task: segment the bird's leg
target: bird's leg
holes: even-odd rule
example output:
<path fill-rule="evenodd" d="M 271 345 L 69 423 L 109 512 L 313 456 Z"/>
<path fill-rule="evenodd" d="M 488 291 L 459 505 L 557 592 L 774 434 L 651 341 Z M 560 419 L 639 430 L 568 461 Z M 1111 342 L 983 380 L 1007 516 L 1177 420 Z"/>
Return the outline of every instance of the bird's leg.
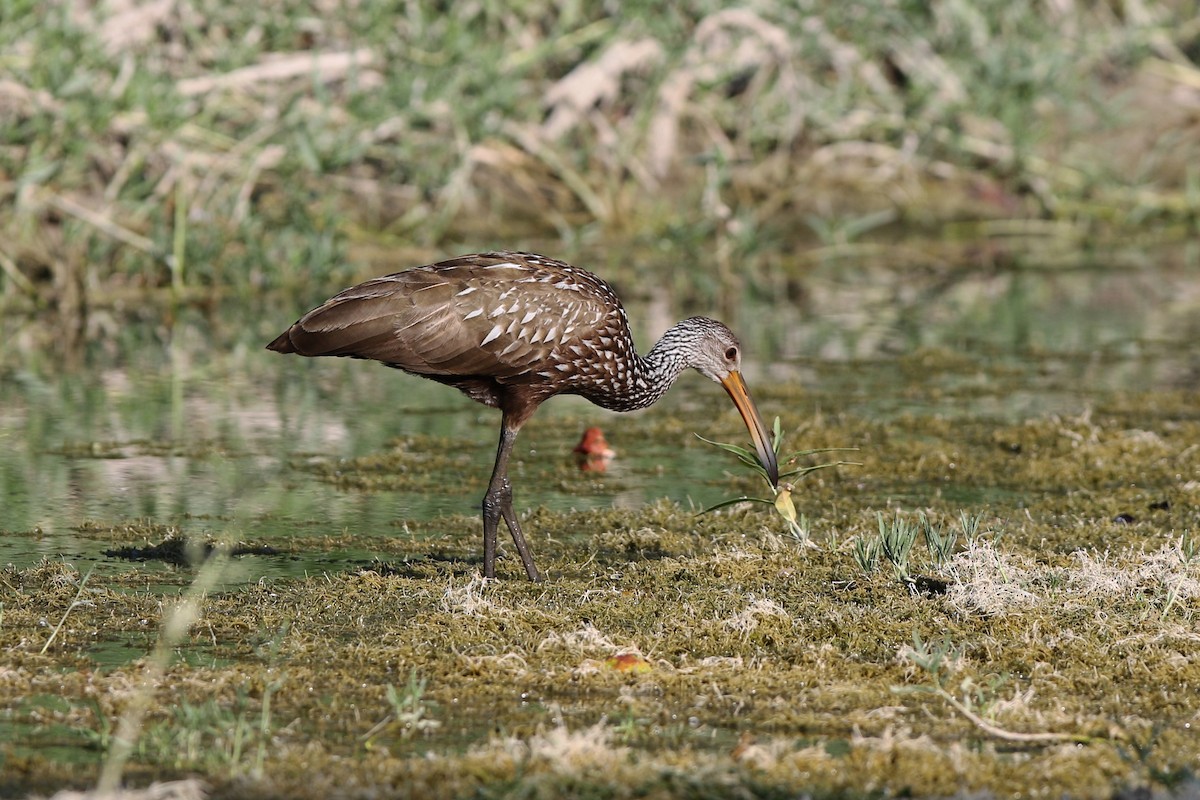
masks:
<path fill-rule="evenodd" d="M 494 578 L 498 523 L 501 517 L 505 519 L 530 581 L 541 581 L 512 505 L 512 487 L 507 475 L 508 462 L 519 428 L 510 424 L 506 415 L 503 421 L 493 474 L 482 503 L 484 530 L 484 578 Z"/>
<path fill-rule="evenodd" d="M 521 557 L 528 577 L 531 581 L 539 582 L 541 577 L 534 563 L 530 550 L 524 537 L 512 504 L 512 492 L 507 477 L 504 482 L 506 491 L 501 510 L 503 516 L 512 536 L 515 545 Z"/>

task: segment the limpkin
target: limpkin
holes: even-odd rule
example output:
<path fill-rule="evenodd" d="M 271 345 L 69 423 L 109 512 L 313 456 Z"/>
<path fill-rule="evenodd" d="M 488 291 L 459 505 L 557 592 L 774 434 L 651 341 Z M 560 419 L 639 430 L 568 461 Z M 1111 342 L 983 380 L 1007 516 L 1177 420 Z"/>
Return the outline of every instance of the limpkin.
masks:
<path fill-rule="evenodd" d="M 310 356 L 345 356 L 372 360 L 458 388 L 472 399 L 502 411 L 500 438 L 491 479 L 482 503 L 485 578 L 494 578 L 499 519 L 504 518 L 530 580 L 541 580 L 513 508 L 507 467 L 518 431 L 543 401 L 557 394 L 577 394 L 602 407 L 622 412 L 645 408 L 660 399 L 684 369 L 692 367 L 723 386 L 745 421 L 762 465 L 777 484 L 778 466 L 769 435 L 741 376 L 741 346 L 725 324 L 703 317 L 689 317 L 668 330 L 644 357 L 637 354 L 623 306 L 611 287 L 592 273 L 556 260 L 530 253 L 492 252 L 465 256 L 372 279 L 346 289 L 307 313 L 266 347 L 273 351 Z"/>

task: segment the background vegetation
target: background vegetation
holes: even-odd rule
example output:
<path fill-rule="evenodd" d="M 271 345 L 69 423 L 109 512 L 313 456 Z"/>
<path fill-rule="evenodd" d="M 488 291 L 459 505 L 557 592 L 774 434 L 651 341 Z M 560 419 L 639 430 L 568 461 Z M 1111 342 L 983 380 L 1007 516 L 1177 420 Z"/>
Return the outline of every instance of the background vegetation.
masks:
<path fill-rule="evenodd" d="M 1200 202 L 1200 19 L 1191 0 L 1101 2 L 1022 0 L 832 3 L 581 3 L 557 0 L 504 3 L 219 2 L 215 0 L 89 3 L 4 0 L 0 8 L 0 298 L 6 308 L 59 310 L 59 340 L 87 337 L 86 308 L 126 303 L 132 290 L 199 287 L 250 295 L 299 282 L 337 285 L 364 259 L 406 264 L 441 252 L 559 239 L 548 248 L 568 256 L 605 245 L 612 261 L 625 261 L 630 247 L 676 259 L 702 253 L 728 272 L 855 240 L 870 231 L 961 235 L 945 223 L 1017 219 L 1018 230 L 1056 233 L 1084 243 L 1130 235 L 1178 237 L 1194 231 Z"/>

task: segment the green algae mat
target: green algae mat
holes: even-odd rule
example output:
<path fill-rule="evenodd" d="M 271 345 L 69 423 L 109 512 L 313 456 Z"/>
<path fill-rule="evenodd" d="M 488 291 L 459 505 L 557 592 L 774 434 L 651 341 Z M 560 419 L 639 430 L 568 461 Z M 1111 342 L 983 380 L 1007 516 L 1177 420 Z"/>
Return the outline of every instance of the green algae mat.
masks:
<path fill-rule="evenodd" d="M 393 535 L 296 536 L 280 554 L 226 554 L 220 521 L 209 521 L 214 549 L 194 548 L 182 567 L 90 575 L 61 557 L 0 573 L 3 794 L 92 786 L 119 756 L 126 785 L 192 779 L 176 786 L 218 797 L 730 797 L 982 795 L 1104 797 L 1123 791 L 1195 791 L 1199 737 L 1200 612 L 1200 414 L 1190 393 L 1115 394 L 1080 416 L 1049 415 L 1008 423 L 900 415 L 885 422 L 842 413 L 820 413 L 789 429 L 789 440 L 813 447 L 856 446 L 859 465 L 814 472 L 795 487 L 803 537 L 767 509 L 734 507 L 706 515 L 667 500 L 627 510 L 530 510 L 525 521 L 549 580 L 525 582 L 514 553 L 502 558 L 497 582 L 479 578 L 478 518 L 464 515 L 409 522 Z M 241 562 L 321 549 L 375 553 L 347 569 L 222 586 L 222 576 Z M 348 480 L 414 445 L 400 441 L 365 460 L 344 460 L 336 476 L 295 464 L 293 480 Z M 699 406 L 668 423 L 735 435 L 737 423 Z M 754 491 L 753 477 L 731 462 L 718 487 L 731 497 Z M 124 534 L 93 530 L 95 537 L 172 540 L 172 531 L 130 523 Z M 762 391 L 767 408 L 798 401 L 798 390 Z M 667 424 L 647 415 L 632 423 L 649 441 Z M 688 458 L 716 458 L 700 443 Z"/>

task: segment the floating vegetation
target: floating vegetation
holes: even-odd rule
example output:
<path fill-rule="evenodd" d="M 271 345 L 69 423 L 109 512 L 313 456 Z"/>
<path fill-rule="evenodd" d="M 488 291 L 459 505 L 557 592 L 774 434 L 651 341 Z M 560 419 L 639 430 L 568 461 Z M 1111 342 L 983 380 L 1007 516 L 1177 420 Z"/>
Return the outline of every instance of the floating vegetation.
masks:
<path fill-rule="evenodd" d="M 962 678 L 956 694 L 948 688 L 954 669 L 952 665 L 963 661 L 962 652 L 947 640 L 935 643 L 924 643 L 919 635 L 914 634 L 913 643 L 901 650 L 900 657 L 920 667 L 929 676 L 929 682 L 923 685 L 896 687 L 897 692 L 929 692 L 941 698 L 983 732 L 991 737 L 1012 742 L 1048 744 L 1063 742 L 1092 743 L 1097 737 L 1092 735 L 1038 731 L 1034 732 L 1022 732 L 1006 729 L 985 718 L 997 714 L 1001 702 L 997 693 L 1006 680 L 1000 675 L 983 685 L 971 677 Z M 1018 695 L 1005 703 L 1009 708 L 1022 706 L 1028 703 L 1030 698 Z"/>
<path fill-rule="evenodd" d="M 942 565 L 951 587 L 944 595 L 914 593 L 905 583 L 867 572 L 850 582 L 844 548 L 796 550 L 738 531 L 745 521 L 663 505 L 613 515 L 605 527 L 654 532 L 659 553 L 640 559 L 594 547 L 607 531 L 575 544 L 563 543 L 579 516 L 539 511 L 552 583 L 485 582 L 460 562 L 429 562 L 427 575 L 352 571 L 256 584 L 221 594 L 192 592 L 204 612 L 171 628 L 165 653 L 202 647 L 222 656 L 223 666 L 164 661 L 161 682 L 143 679 L 140 661 L 93 671 L 85 655 L 94 635 L 140 629 L 163 613 L 158 595 L 110 590 L 106 579 L 90 576 L 80 605 L 81 574 L 58 562 L 0 573 L 1 641 L 9 661 L 0 696 L 35 744 L 65 735 L 105 751 L 129 707 L 128 686 L 146 691 L 142 731 L 123 771 L 132 785 L 182 769 L 203 775 L 214 797 L 244 796 L 248 785 L 297 797 L 328 796 L 338 774 L 341 790 L 357 792 L 403 780 L 433 797 L 453 797 L 504 784 L 601 794 L 633 789 L 652 796 L 683 780 L 721 781 L 724 786 L 794 788 L 798 769 L 812 790 L 845 791 L 902 783 L 918 795 L 1053 786 L 1063 795 L 1094 796 L 1116 784 L 1162 787 L 1185 785 L 1196 752 L 1190 698 L 1160 689 L 1193 679 L 1191 619 L 1200 605 L 1200 573 L 1175 536 L 1156 550 L 1135 547 L 1056 553 L 1039 545 L 1055 524 L 1002 519 L 1004 549 L 990 536 L 975 536 Z M 57 765 L 50 749 L 20 756 L 24 769 L 60 786 L 93 784 L 97 769 Z M 878 514 L 859 510 L 836 521 L 857 541 L 880 538 Z M 48 633 L 38 620 L 56 620 L 71 610 L 47 655 L 38 654 Z M 1115 699 L 1108 664 L 1134 664 Z M 350 776 L 335 767 L 349 757 L 357 766 Z M 986 742 L 1021 746 L 1021 757 Z M 26 700 L 53 693 L 53 704 Z M 909 573 L 921 549 L 909 549 Z"/>
<path fill-rule="evenodd" d="M 480 579 L 473 515 L 398 522 L 386 532 L 299 525 L 290 518 L 289 552 L 345 551 L 360 555 L 331 569 L 310 562 L 289 577 L 257 578 L 214 590 L 239 562 L 220 553 L 170 573 L 174 581 L 199 581 L 179 619 L 140 565 L 119 575 L 58 559 L 0 570 L 0 645 L 5 655 L 0 701 L 21 741 L 0 743 L 5 776 L 17 775 L 19 793 L 95 786 L 105 767 L 129 787 L 186 774 L 202 776 L 213 798 L 244 796 L 251 791 L 300 798 L 372 793 L 402 784 L 431 797 L 470 796 L 510 786 L 531 796 L 665 796 L 688 781 L 761 793 L 795 793 L 797 776 L 812 793 L 889 791 L 944 796 L 973 792 L 1108 796 L 1116 785 L 1176 790 L 1193 780 L 1198 742 L 1190 694 L 1162 689 L 1197 682 L 1194 624 L 1200 608 L 1200 559 L 1196 558 L 1198 428 L 1193 404 L 1156 395 L 1152 417 L 1126 398 L 1086 417 L 1038 417 L 1015 423 L 908 416 L 893 421 L 829 414 L 798 433 L 818 446 L 857 442 L 862 468 L 811 472 L 804 480 L 804 523 L 817 546 L 798 551 L 777 510 L 697 515 L 687 506 L 663 501 L 593 510 L 530 510 L 551 581 L 540 586 Z M 193 520 L 161 513 L 153 519 L 86 519 L 71 532 L 105 549 L 113 543 L 182 541 Z M 684 442 L 710 412 L 703 408 L 647 422 L 668 443 Z M 567 455 L 578 426 L 562 423 L 563 457 L 550 474 L 578 477 Z M 218 542 L 243 523 L 211 517 L 199 541 Z M 401 449 L 444 449 L 433 440 L 381 446 L 381 458 Z M 371 460 L 347 459 L 343 470 L 384 474 Z M 739 471 L 721 478 L 721 492 L 758 475 Z M 731 415 L 717 423 L 732 436 L 741 422 Z M 45 534 L 9 532 L 34 546 Z M 1111 522 L 1121 512 L 1139 517 L 1132 525 Z M 293 474 L 315 479 L 302 460 Z"/>

